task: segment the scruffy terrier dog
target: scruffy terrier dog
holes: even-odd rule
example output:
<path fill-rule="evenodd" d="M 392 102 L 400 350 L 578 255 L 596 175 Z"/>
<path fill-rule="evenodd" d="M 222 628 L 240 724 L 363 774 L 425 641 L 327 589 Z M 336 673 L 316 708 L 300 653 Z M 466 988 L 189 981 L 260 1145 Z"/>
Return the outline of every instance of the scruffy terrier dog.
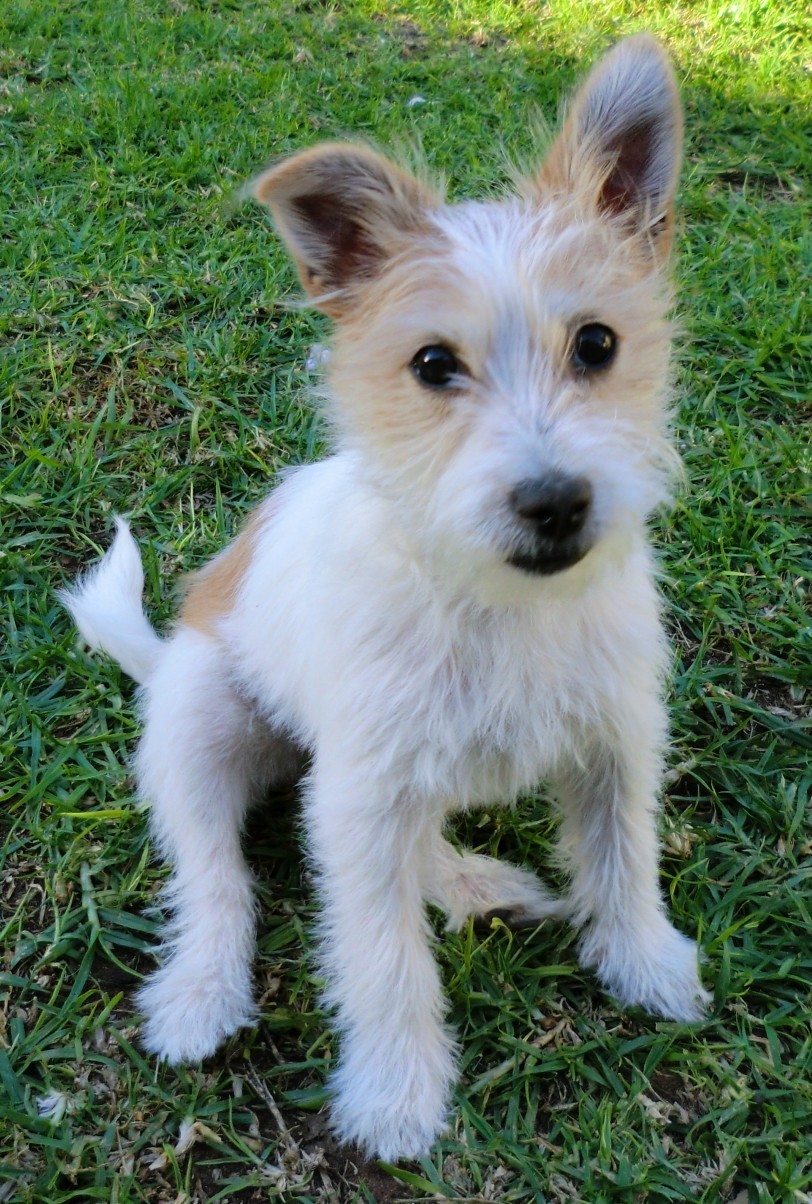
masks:
<path fill-rule="evenodd" d="M 661 695 L 667 653 L 646 530 L 646 516 L 666 497 L 675 455 L 667 439 L 669 257 L 682 119 L 672 69 L 655 41 L 642 35 L 621 41 L 588 77 L 542 167 L 509 199 L 449 206 L 425 184 L 363 146 L 322 144 L 275 165 L 255 182 L 255 196 L 269 208 L 314 304 L 336 319 L 328 384 L 337 451 L 286 476 L 231 545 L 192 578 L 173 635 L 159 639 L 140 608 L 143 578 L 138 551 L 123 521 L 108 554 L 66 599 L 88 643 L 106 649 L 143 688 L 144 733 L 135 764 L 159 847 L 175 869 L 168 892 L 175 915 L 165 961 L 141 991 L 146 1046 L 170 1062 L 198 1061 L 255 1018 L 251 980 L 255 925 L 251 878 L 239 842 L 247 807 L 307 749 L 313 758 L 304 786 L 306 828 L 322 900 L 321 955 L 342 1044 L 333 1084 L 333 1120 L 340 1136 L 388 1159 L 423 1154 L 444 1126 L 456 1064 L 425 908 L 428 901 L 445 911 L 451 928 L 497 909 L 524 923 L 565 916 L 580 930 L 580 957 L 615 998 L 672 1019 L 695 1020 L 706 1006 L 694 944 L 670 926 L 658 884 L 657 812 L 666 724 Z M 571 876 L 566 898 L 552 896 L 529 871 L 456 849 L 442 834 L 449 813 L 499 800 L 510 802 L 545 779 L 560 809 L 561 843 Z"/>

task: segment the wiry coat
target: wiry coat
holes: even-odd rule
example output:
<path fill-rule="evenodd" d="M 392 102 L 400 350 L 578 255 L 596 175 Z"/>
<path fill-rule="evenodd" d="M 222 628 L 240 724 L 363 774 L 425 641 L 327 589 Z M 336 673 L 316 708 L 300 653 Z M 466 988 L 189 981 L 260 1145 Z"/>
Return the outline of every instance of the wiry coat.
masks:
<path fill-rule="evenodd" d="M 645 527 L 647 515 L 665 496 L 674 456 L 667 438 L 669 337 L 667 261 L 680 148 L 680 119 L 671 70 L 655 43 L 643 36 L 621 43 L 589 78 L 539 175 L 506 201 L 448 207 L 429 188 L 368 149 L 319 146 L 272 168 L 255 183 L 296 259 L 304 285 L 337 324 L 329 372 L 329 401 L 337 449 L 331 458 L 291 473 L 254 515 L 240 538 L 193 579 L 172 638 L 159 640 L 140 611 L 140 558 L 124 523 L 109 555 L 67 600 L 83 632 L 143 683 L 144 731 L 136 766 L 162 852 L 175 866 L 169 894 L 176 913 L 168 957 L 142 991 L 147 1046 L 172 1061 L 202 1058 L 253 1015 L 251 976 L 254 924 L 250 876 L 239 847 L 248 802 L 308 749 L 313 759 L 304 787 L 307 834 L 322 897 L 321 950 L 342 1041 L 332 1107 L 338 1132 L 387 1158 L 424 1153 L 444 1123 L 455 1062 L 424 912 L 427 900 L 445 909 L 451 926 L 498 908 L 528 922 L 565 914 L 582 930 L 581 956 L 616 997 L 683 1020 L 699 1015 L 704 1001 L 693 944 L 670 927 L 657 885 L 656 811 L 666 724 L 661 698 L 666 652 Z M 441 833 L 448 812 L 497 800 L 509 802 L 544 779 L 552 784 L 571 883 L 566 899 L 552 897 L 530 872 L 455 850 Z M 598 329 L 612 354 L 595 368 L 577 358 L 578 339 Z M 421 377 L 420 351 L 454 365 L 442 382 Z"/>

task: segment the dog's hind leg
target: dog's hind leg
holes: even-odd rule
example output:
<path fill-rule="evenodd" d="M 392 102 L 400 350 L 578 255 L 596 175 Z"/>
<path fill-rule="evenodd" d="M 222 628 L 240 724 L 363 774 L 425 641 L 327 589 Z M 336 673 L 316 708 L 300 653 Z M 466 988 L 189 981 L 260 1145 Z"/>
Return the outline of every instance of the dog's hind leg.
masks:
<path fill-rule="evenodd" d="M 140 792 L 151 805 L 151 827 L 161 853 L 171 862 L 174 870 L 165 895 L 173 913 L 164 962 L 139 992 L 139 1003 L 147 1018 L 141 1037 L 147 1048 L 171 1062 L 196 1061 L 212 1053 L 227 1035 L 254 1020 L 251 978 L 255 926 L 251 876 L 239 842 L 253 781 L 253 746 L 264 737 L 258 720 L 229 684 L 218 643 L 186 627 L 170 643 L 145 692 L 145 732 L 136 757 Z"/>
<path fill-rule="evenodd" d="M 428 865 L 430 877 L 425 886 L 426 899 L 446 913 L 448 931 L 458 931 L 469 916 L 485 920 L 496 916 L 510 927 L 534 927 L 549 918 L 565 918 L 570 914 L 568 901 L 551 894 L 532 872 L 488 856 L 465 851 L 460 852 L 448 841 L 438 835 L 432 845 L 431 859 Z"/>

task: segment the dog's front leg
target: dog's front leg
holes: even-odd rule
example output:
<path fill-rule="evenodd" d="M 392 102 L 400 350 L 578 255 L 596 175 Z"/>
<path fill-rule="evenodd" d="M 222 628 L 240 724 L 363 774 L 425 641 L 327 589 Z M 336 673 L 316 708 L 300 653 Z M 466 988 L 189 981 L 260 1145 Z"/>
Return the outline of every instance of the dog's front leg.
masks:
<path fill-rule="evenodd" d="M 359 1144 L 366 1152 L 391 1160 L 425 1154 L 444 1126 L 454 1073 L 453 1042 L 443 1024 L 444 1002 L 421 891 L 431 837 L 441 821 L 438 813 L 397 794 L 384 782 L 373 782 L 364 772 L 321 764 L 316 765 L 308 794 L 308 823 L 311 851 L 318 867 L 322 897 L 321 950 L 327 981 L 327 1002 L 336 1008 L 341 1039 L 339 1064 L 332 1080 L 334 1125 L 342 1140 Z"/>
<path fill-rule="evenodd" d="M 562 811 L 562 848 L 572 874 L 571 901 L 574 922 L 583 928 L 580 951 L 582 964 L 594 968 L 606 988 L 623 1003 L 638 1005 L 653 1013 L 674 1019 L 691 1020 L 701 1018 L 710 998 L 698 977 L 696 944 L 677 931 L 667 919 L 658 881 L 657 797 L 661 768 L 656 732 L 661 716 L 654 701 L 649 716 L 639 713 L 634 735 L 618 736 L 618 730 L 588 742 L 577 763 L 559 775 L 555 788 Z"/>
<path fill-rule="evenodd" d="M 166 894 L 173 913 L 163 964 L 150 975 L 137 997 L 147 1019 L 141 1035 L 146 1047 L 172 1063 L 197 1061 L 212 1054 L 227 1036 L 255 1019 L 251 978 L 255 923 L 251 876 L 241 850 L 240 833 L 249 798 L 250 776 L 246 743 L 253 724 L 251 712 L 231 688 L 220 648 L 212 641 L 190 630 L 182 630 L 167 646 L 161 662 L 145 693 L 145 732 L 136 757 L 140 791 L 151 802 L 151 828 L 160 848 L 174 868 Z"/>

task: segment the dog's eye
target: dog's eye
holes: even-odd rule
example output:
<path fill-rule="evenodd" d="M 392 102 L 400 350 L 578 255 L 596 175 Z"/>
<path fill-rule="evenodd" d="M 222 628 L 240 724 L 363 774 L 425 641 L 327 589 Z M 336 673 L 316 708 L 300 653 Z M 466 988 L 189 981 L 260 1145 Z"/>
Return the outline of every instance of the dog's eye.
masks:
<path fill-rule="evenodd" d="M 448 347 L 441 345 L 430 345 L 420 349 L 413 358 L 411 362 L 412 370 L 422 383 L 431 387 L 442 387 L 448 384 L 454 377 L 458 376 L 461 370 L 459 362 L 454 354 Z"/>
<path fill-rule="evenodd" d="M 572 359 L 574 366 L 581 371 L 589 372 L 607 367 L 615 356 L 617 345 L 617 337 L 613 331 L 605 325 L 597 323 L 590 323 L 580 328 L 576 333 L 573 346 Z"/>

